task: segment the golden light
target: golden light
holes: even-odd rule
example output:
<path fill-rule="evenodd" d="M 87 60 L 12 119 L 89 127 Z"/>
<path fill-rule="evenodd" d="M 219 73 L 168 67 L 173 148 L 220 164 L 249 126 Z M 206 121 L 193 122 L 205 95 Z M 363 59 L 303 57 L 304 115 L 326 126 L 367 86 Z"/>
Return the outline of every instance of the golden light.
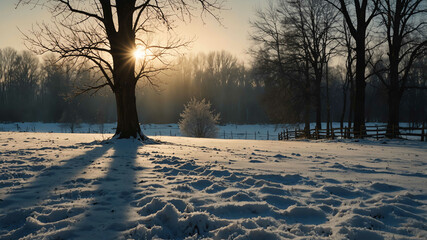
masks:
<path fill-rule="evenodd" d="M 136 60 L 151 60 L 155 58 L 153 53 L 150 49 L 140 46 L 139 45 L 136 49 L 135 51 L 134 49 L 133 55 Z"/>
<path fill-rule="evenodd" d="M 138 60 L 143 59 L 146 57 L 146 49 L 142 48 L 143 47 L 139 47 L 133 52 L 133 56 Z"/>

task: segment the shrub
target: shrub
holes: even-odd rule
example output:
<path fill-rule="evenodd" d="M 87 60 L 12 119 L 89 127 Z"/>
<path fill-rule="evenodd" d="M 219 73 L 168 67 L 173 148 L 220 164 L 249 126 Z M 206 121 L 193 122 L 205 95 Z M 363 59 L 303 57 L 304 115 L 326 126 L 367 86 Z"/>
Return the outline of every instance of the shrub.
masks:
<path fill-rule="evenodd" d="M 215 114 L 211 109 L 211 104 L 204 99 L 201 102 L 193 98 L 185 106 L 184 111 L 180 114 L 181 118 L 179 125 L 181 133 L 185 136 L 194 137 L 216 137 L 218 133 L 218 127 L 216 126 L 220 118 L 220 114 Z"/>

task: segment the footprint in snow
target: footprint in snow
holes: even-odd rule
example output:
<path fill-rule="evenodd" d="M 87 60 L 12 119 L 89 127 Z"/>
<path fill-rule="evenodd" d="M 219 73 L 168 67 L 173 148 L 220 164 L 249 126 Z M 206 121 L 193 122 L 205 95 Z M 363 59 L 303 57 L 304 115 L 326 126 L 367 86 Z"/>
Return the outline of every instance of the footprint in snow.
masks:
<path fill-rule="evenodd" d="M 251 160 L 248 162 L 253 163 L 264 163 L 264 161 L 256 160 Z"/>

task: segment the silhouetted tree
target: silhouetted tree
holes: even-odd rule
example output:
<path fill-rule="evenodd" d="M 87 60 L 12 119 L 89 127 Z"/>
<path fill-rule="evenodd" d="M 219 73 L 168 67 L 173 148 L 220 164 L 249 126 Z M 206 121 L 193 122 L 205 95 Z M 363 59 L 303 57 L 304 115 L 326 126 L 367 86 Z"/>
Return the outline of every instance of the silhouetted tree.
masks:
<path fill-rule="evenodd" d="M 251 37 L 256 45 L 253 55 L 258 69 L 263 66 L 273 71 L 266 82 L 266 99 L 276 97 L 284 101 L 278 100 L 283 105 L 302 101 L 304 105 L 303 116 L 307 133 L 310 127 L 310 114 L 311 102 L 315 105 L 316 125 L 320 130 L 322 111 L 322 94 L 321 87 L 326 64 L 337 45 L 334 40 L 333 33 L 337 21 L 338 11 L 326 2 L 315 0 L 304 1 L 298 0 L 283 0 L 276 3 L 271 2 L 265 10 L 258 10 L 255 21 L 252 21 L 252 32 Z M 272 108 L 276 108 L 277 100 L 268 101 L 273 104 Z M 288 112 L 283 112 L 282 115 L 291 116 Z M 302 113 L 296 114 L 298 119 Z M 298 103 L 295 108 L 300 108 Z M 275 113 L 276 117 L 281 115 Z"/>
<path fill-rule="evenodd" d="M 190 15 L 198 2 L 203 10 L 215 16 L 213 12 L 221 8 L 221 1 L 213 0 L 134 0 L 122 1 L 94 0 L 89 3 L 76 0 L 20 0 L 19 3 L 45 6 L 54 16 L 52 25 L 44 24 L 38 25 L 38 29 L 27 35 L 26 40 L 37 49 L 39 53 L 50 52 L 56 53 L 63 59 L 70 59 L 77 61 L 91 62 L 104 76 L 101 83 L 86 89 L 95 91 L 108 85 L 115 94 L 117 113 L 117 127 L 115 136 L 119 138 L 135 137 L 144 140 L 145 136 L 140 129 L 136 105 L 135 90 L 138 79 L 144 79 L 151 82 L 156 74 L 168 67 L 166 54 L 173 50 L 185 45 L 187 43 L 170 38 L 165 42 L 150 42 L 148 36 L 155 32 L 162 24 L 168 30 L 174 27 L 172 17 L 177 16 L 183 18 Z M 140 60 L 135 58 L 134 54 L 139 48 L 143 53 Z M 168 34 L 162 34 L 163 38 Z"/>
<path fill-rule="evenodd" d="M 399 133 L 400 104 L 404 91 L 410 88 L 427 88 L 426 86 L 412 86 L 408 84 L 409 76 L 413 63 L 420 57 L 425 55 L 427 51 L 427 39 L 426 26 L 427 22 L 425 16 L 427 12 L 426 3 L 421 0 L 385 0 L 380 2 L 381 26 L 383 26 L 386 37 L 387 59 L 385 63 L 381 58 L 374 66 L 374 70 L 381 81 L 387 89 L 388 93 L 388 113 L 387 136 L 393 138 L 397 137 Z"/>
<path fill-rule="evenodd" d="M 290 46 L 292 40 L 299 41 L 296 39 L 289 38 L 285 35 L 287 30 L 284 25 L 285 16 L 283 11 L 279 11 L 280 3 L 275 4 L 271 1 L 266 9 L 257 9 L 255 18 L 251 23 L 252 27 L 251 36 L 254 45 L 250 50 L 253 60 L 252 72 L 254 77 L 264 86 L 263 102 L 270 119 L 274 122 L 282 123 L 285 122 L 299 122 L 302 116 L 308 129 L 311 99 L 311 77 L 309 73 L 309 63 L 304 56 L 308 53 L 304 52 L 299 52 L 300 48 L 296 49 Z"/>
<path fill-rule="evenodd" d="M 282 13 L 282 21 L 284 25 L 287 47 L 289 51 L 293 51 L 298 54 L 309 63 L 310 68 L 314 76 L 314 92 L 313 92 L 316 115 L 316 127 L 321 130 L 321 117 L 322 113 L 321 108 L 321 86 L 324 75 L 324 71 L 332 53 L 335 51 L 336 45 L 333 36 L 335 27 L 337 20 L 338 12 L 330 5 L 324 1 L 320 0 L 289 0 L 287 1 L 281 1 L 280 8 L 277 10 Z"/>
<path fill-rule="evenodd" d="M 5 118 L 10 121 L 28 121 L 34 116 L 36 111 L 34 107 L 37 95 L 37 82 L 39 79 L 40 72 L 38 59 L 30 51 L 17 52 L 16 50 L 9 48 L 1 50 L 0 61 L 0 85 L 1 89 L 0 91 L 1 95 L 0 100 L 1 107 L 5 114 Z"/>
<path fill-rule="evenodd" d="M 379 4 L 380 0 L 354 0 L 350 1 L 342 0 L 325 0 L 328 2 L 341 12 L 348 26 L 350 34 L 351 34 L 355 41 L 356 63 L 355 92 L 354 119 L 354 130 L 356 134 L 356 137 L 363 137 L 365 133 L 364 124 L 365 126 L 365 96 L 366 78 L 365 73 L 367 65 L 366 57 L 367 49 L 367 36 L 370 25 L 379 12 Z"/>
<path fill-rule="evenodd" d="M 343 79 L 342 88 L 343 99 L 342 100 L 343 104 L 340 119 L 340 128 L 343 129 L 344 125 L 344 120 L 346 115 L 347 109 L 347 100 L 350 100 L 348 106 L 348 122 L 347 126 L 350 127 L 352 126 L 352 116 L 354 109 L 354 100 L 355 96 L 354 81 L 354 60 L 355 62 L 354 42 L 349 30 L 348 26 L 344 18 L 341 27 L 339 27 L 340 36 L 338 38 L 341 48 L 340 54 L 345 58 L 345 63 L 343 67 L 344 71 L 344 75 Z"/>

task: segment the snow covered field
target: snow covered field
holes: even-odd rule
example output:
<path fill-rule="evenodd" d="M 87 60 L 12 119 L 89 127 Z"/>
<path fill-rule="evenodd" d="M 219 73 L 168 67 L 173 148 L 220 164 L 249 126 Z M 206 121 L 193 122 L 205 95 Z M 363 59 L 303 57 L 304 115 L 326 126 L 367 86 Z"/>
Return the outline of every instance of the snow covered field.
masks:
<path fill-rule="evenodd" d="M 31 133 L 0 132 L 0 239 L 151 239 L 156 237 L 166 239 L 202 238 L 225 239 L 279 239 L 286 238 L 311 239 L 427 239 L 427 143 L 416 141 L 265 141 L 243 140 L 201 139 L 175 137 L 155 137 L 163 143 L 146 145 L 130 140 L 102 141 L 111 135 L 90 134 Z"/>

